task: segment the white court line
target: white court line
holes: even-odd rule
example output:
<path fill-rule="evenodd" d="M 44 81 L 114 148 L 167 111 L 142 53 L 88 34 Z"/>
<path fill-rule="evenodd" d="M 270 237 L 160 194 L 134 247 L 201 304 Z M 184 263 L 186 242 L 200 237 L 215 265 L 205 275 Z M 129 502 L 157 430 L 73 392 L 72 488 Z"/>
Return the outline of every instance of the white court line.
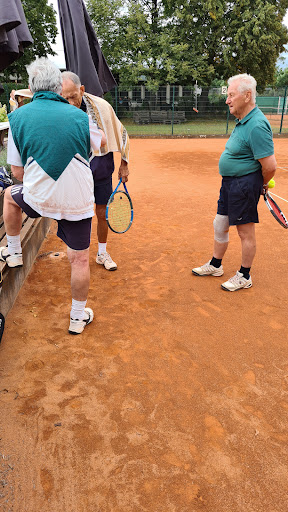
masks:
<path fill-rule="evenodd" d="M 276 197 L 288 203 L 288 200 L 285 199 L 271 192 L 269 192 L 271 195 Z"/>
<path fill-rule="evenodd" d="M 283 167 L 277 166 L 277 169 L 281 169 L 287 171 L 288 171 L 288 169 Z"/>

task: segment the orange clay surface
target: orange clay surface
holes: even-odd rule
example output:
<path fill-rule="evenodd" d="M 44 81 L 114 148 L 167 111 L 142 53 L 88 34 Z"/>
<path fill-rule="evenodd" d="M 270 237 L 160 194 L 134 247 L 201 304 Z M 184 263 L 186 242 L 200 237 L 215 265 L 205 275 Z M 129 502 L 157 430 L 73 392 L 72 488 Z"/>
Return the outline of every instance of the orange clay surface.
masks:
<path fill-rule="evenodd" d="M 224 277 L 193 277 L 190 269 L 206 262 L 212 255 L 214 217 L 220 182 L 218 160 L 226 141 L 222 139 L 159 140 L 133 140 L 131 144 L 130 177 L 128 187 L 134 202 L 135 218 L 132 228 L 124 235 L 109 234 L 109 251 L 118 264 L 117 272 L 109 272 L 96 264 L 96 222 L 94 217 L 91 253 L 91 283 L 88 305 L 94 309 L 95 319 L 79 337 L 67 334 L 70 308 L 70 271 L 64 244 L 56 237 L 54 224 L 6 322 L 6 327 L 0 350 L 0 511 L 11 512 L 288 512 L 288 334 L 287 330 L 288 282 L 287 274 L 288 234 L 273 218 L 261 198 L 259 205 L 260 223 L 257 227 L 257 253 L 252 271 L 253 288 L 232 293 L 222 291 L 220 285 L 241 267 L 240 242 L 235 228 L 230 229 L 230 245 L 224 261 Z M 278 167 L 274 193 L 288 200 L 288 139 L 275 139 Z M 276 198 L 284 212 L 288 213 L 288 204 Z"/>

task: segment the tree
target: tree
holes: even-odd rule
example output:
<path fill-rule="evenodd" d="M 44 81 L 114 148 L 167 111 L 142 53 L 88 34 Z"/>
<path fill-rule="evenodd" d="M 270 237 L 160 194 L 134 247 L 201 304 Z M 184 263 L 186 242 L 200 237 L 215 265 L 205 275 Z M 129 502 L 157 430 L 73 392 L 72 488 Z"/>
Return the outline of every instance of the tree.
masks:
<path fill-rule="evenodd" d="M 288 86 L 288 68 L 282 69 L 277 68 L 276 71 L 275 82 L 275 86 L 278 87 L 284 87 Z"/>
<path fill-rule="evenodd" d="M 202 86 L 209 85 L 213 79 L 225 79 L 234 74 L 247 72 L 255 76 L 259 86 L 263 87 L 273 80 L 277 58 L 288 41 L 288 31 L 282 22 L 288 6 L 288 0 L 238 0 L 234 3 L 222 0 L 145 0 L 127 0 L 119 6 L 119 0 L 89 0 L 87 4 L 88 10 L 96 31 L 102 40 L 103 52 L 113 72 L 119 74 L 120 84 L 131 85 L 139 84 L 139 77 L 144 74 L 148 88 L 156 88 L 167 83 L 184 85 L 196 81 Z"/>
<path fill-rule="evenodd" d="M 157 89 L 160 84 L 182 82 L 186 79 L 191 84 L 191 57 L 186 54 L 188 46 L 171 32 L 171 27 L 166 15 L 165 6 L 162 0 L 133 0 L 123 3 L 116 0 L 88 0 L 87 8 L 106 59 L 114 74 L 119 76 L 121 85 L 126 86 L 137 84 L 140 76 L 145 76 L 147 86 L 151 89 Z"/>
<path fill-rule="evenodd" d="M 33 61 L 37 57 L 45 57 L 48 55 L 56 55 L 51 46 L 51 44 L 55 43 L 57 34 L 56 17 L 56 13 L 52 5 L 48 5 L 47 0 L 22 0 L 22 4 L 29 29 L 34 41 L 34 44 L 27 48 L 25 48 L 24 54 L 4 71 L 4 77 L 8 82 L 11 75 L 24 80 L 27 76 L 26 65 Z"/>
<path fill-rule="evenodd" d="M 288 6 L 288 0 L 239 0 L 235 2 L 211 0 L 202 3 L 195 12 L 195 4 L 189 0 L 181 3 L 175 0 L 181 13 L 181 22 L 180 29 L 182 38 L 187 37 L 189 41 L 189 47 L 190 53 L 195 47 L 195 40 L 197 51 L 201 50 L 206 58 L 206 64 L 210 68 L 213 78 L 227 78 L 234 74 L 247 72 L 255 77 L 260 88 L 273 80 L 276 62 L 288 39 L 288 31 L 282 22 Z M 175 7 L 175 1 L 168 0 Z M 190 24 L 192 19 L 194 25 Z"/>

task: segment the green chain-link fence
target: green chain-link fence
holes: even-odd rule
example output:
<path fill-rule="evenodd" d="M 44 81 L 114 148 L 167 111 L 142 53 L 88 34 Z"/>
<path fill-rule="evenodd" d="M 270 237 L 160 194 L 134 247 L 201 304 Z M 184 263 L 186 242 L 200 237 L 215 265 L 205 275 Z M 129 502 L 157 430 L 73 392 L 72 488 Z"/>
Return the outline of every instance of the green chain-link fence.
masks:
<path fill-rule="evenodd" d="M 126 127 L 129 134 L 136 136 L 207 136 L 211 135 L 218 136 L 230 134 L 235 124 L 234 117 L 229 114 L 229 110 L 225 102 L 226 100 L 225 88 L 191 86 L 187 87 L 169 85 L 160 87 L 157 91 L 149 91 L 144 85 L 135 87 L 130 90 L 124 90 L 118 87 L 106 94 L 105 98 L 111 103 L 116 113 Z M 257 104 L 269 120 L 275 134 L 288 134 L 287 91 L 287 87 L 279 89 L 267 88 L 263 93 L 257 96 Z M 4 92 L 0 97 L 0 102 L 7 105 L 7 110 L 9 111 L 10 90 L 26 88 L 27 84 L 10 84 L 3 84 Z"/>
<path fill-rule="evenodd" d="M 111 103 L 118 116 L 126 127 L 130 135 L 157 135 L 161 136 L 170 135 L 188 136 L 203 135 L 223 135 L 230 134 L 235 124 L 234 117 L 230 115 L 226 102 L 225 88 L 203 88 L 195 86 L 188 87 L 174 86 L 164 86 L 159 88 L 157 92 L 152 92 L 143 86 L 138 86 L 129 91 L 117 88 L 105 96 Z M 257 103 L 269 120 L 274 133 L 288 133 L 287 96 L 287 87 L 280 89 L 266 89 L 263 94 L 257 96 Z"/>

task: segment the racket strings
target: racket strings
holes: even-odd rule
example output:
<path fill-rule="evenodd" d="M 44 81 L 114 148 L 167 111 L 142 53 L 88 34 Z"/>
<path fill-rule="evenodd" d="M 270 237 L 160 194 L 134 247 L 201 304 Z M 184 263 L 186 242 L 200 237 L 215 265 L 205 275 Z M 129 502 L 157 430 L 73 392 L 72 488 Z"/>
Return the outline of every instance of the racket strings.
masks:
<path fill-rule="evenodd" d="M 288 224 L 287 220 L 285 216 L 278 206 L 271 197 L 268 197 L 266 200 L 269 208 L 273 214 L 278 220 L 280 223 L 286 227 L 288 226 Z"/>
<path fill-rule="evenodd" d="M 108 220 L 109 224 L 114 231 L 120 232 L 125 231 L 129 227 L 131 220 L 131 207 L 130 202 L 128 197 L 125 193 L 121 192 L 116 192 L 114 199 L 111 203 L 108 210 Z"/>

